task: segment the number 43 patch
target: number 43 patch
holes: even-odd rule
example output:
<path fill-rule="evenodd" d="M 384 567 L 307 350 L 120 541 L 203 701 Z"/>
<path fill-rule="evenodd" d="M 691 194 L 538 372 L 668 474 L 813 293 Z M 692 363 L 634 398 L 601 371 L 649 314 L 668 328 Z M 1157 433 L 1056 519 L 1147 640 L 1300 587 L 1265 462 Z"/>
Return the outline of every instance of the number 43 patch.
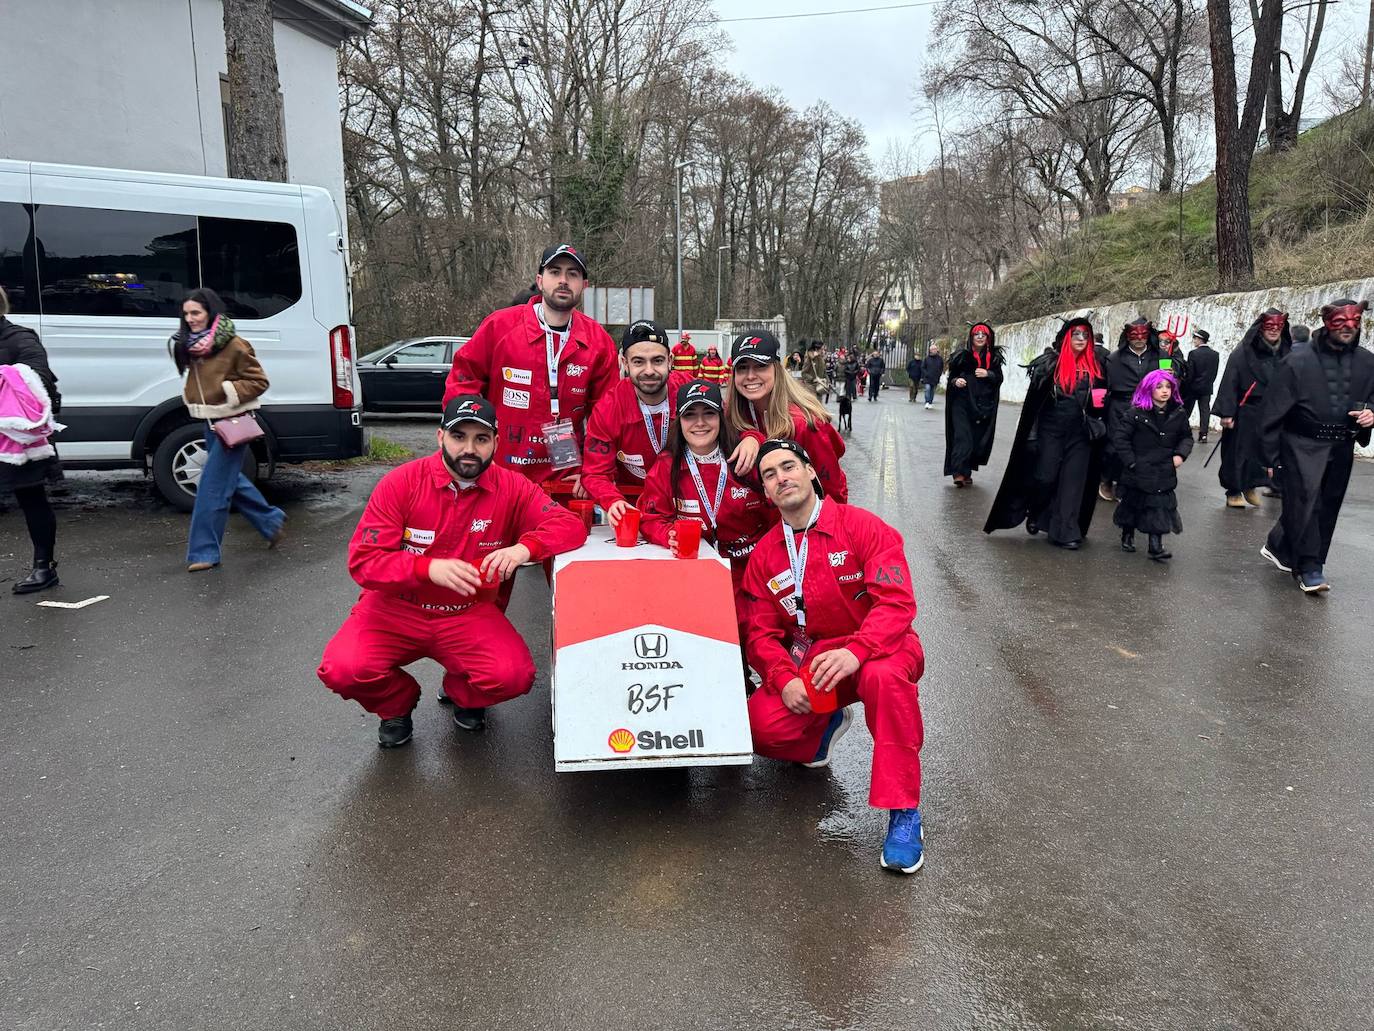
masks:
<path fill-rule="evenodd" d="M 874 582 L 878 584 L 903 585 L 907 581 L 902 568 L 897 566 L 881 566 L 876 568 Z"/>

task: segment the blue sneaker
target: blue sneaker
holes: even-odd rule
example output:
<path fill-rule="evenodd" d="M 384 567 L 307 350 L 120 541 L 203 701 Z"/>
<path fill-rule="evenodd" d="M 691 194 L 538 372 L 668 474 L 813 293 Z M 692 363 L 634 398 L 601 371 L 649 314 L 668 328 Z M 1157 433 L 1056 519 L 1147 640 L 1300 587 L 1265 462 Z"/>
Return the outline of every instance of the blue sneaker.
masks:
<path fill-rule="evenodd" d="M 830 763 L 830 753 L 834 745 L 848 730 L 852 723 L 853 717 L 849 707 L 845 707 L 838 710 L 832 715 L 824 733 L 815 758 L 810 762 L 803 764 L 806 768 L 820 768 L 827 767 Z"/>
<path fill-rule="evenodd" d="M 880 863 L 882 868 L 905 874 L 912 874 L 921 868 L 924 862 L 923 845 L 923 830 L 919 808 L 891 810 L 889 828 L 883 845 Z"/>
<path fill-rule="evenodd" d="M 1309 594 L 1322 593 L 1329 591 L 1330 587 L 1323 574 L 1322 570 L 1319 568 L 1315 570 L 1299 573 L 1299 584 L 1302 591 Z"/>

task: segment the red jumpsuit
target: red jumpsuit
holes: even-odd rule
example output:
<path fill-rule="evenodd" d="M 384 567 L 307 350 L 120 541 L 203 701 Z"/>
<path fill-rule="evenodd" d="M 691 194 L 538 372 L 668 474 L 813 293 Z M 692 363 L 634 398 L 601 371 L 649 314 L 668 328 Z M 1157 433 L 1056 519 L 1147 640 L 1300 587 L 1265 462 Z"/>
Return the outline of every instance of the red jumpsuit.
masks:
<path fill-rule="evenodd" d="M 793 424 L 791 438 L 803 447 L 811 459 L 827 498 L 846 503 L 848 498 L 847 480 L 838 460 L 844 455 L 846 447 L 843 439 L 829 421 L 817 421 L 814 426 L 808 424 L 806 414 L 799 406 L 791 405 L 789 411 Z M 766 434 L 766 427 L 759 426 L 760 430 Z"/>
<path fill-rule="evenodd" d="M 542 427 L 553 419 L 548 373 L 546 336 L 535 313 L 536 298 L 528 304 L 494 311 L 482 322 L 473 336 L 456 352 L 444 392 L 444 404 L 459 393 L 483 394 L 496 407 L 500 429 L 496 462 L 537 482 L 568 477 L 576 469 L 552 470 Z M 571 419 L 579 446 L 583 443 L 585 421 L 595 402 L 615 385 L 619 377 L 618 354 L 613 340 L 599 324 L 579 311 L 573 311 L 570 339 L 558 362 L 557 382 L 560 418 Z"/>
<path fill-rule="evenodd" d="M 524 639 L 491 600 L 463 597 L 428 580 L 432 559 L 462 559 L 477 566 L 487 554 L 517 543 L 526 545 L 534 561 L 580 547 L 588 535 L 580 520 L 519 474 L 492 464 L 471 488 L 458 488 L 438 452 L 392 469 L 376 486 L 350 543 L 349 572 L 364 590 L 347 619 L 326 647 L 317 674 L 327 687 L 383 719 L 407 715 L 421 696 L 419 683 L 400 667 L 427 656 L 444 667 L 443 689 L 459 707 L 487 707 L 528 692 L 536 671 Z"/>
<path fill-rule="evenodd" d="M 808 636 L 814 641 L 802 662 L 824 651 L 846 647 L 861 663 L 857 674 L 836 686 L 841 707 L 860 700 L 874 744 L 869 798 L 870 806 L 889 809 L 918 807 L 920 799 L 920 751 L 924 737 L 917 685 L 924 669 L 923 649 L 912 627 L 916 607 L 901 535 L 868 511 L 825 500 L 817 522 L 805 535 L 809 543 L 803 582 Z M 747 702 L 756 753 L 799 763 L 813 760 L 831 714 L 792 714 L 782 702 L 781 689 L 800 674 L 789 650 L 797 629 L 792 575 L 781 526 L 773 527 L 755 547 L 744 580 L 749 664 L 761 673 L 764 682 Z"/>
<path fill-rule="evenodd" d="M 642 535 L 651 543 L 667 547 L 669 530 L 677 519 L 694 518 L 703 523 L 703 538 L 713 544 L 721 556 L 729 559 L 739 610 L 739 591 L 750 554 L 763 534 L 780 520 L 778 512 L 757 489 L 737 479 L 725 462 L 727 483 L 715 526 L 710 525 L 706 508 L 684 459 L 678 479 L 676 507 L 671 486 L 673 461 L 670 454 L 661 455 L 649 474 L 640 502 Z M 699 473 L 712 503 L 721 465 L 699 465 Z"/>
<path fill-rule="evenodd" d="M 694 346 L 688 342 L 683 341 L 672 348 L 673 363 L 672 371 L 684 374 L 691 378 L 696 378 L 700 360 L 697 352 Z"/>
<path fill-rule="evenodd" d="M 659 453 L 652 445 L 633 383 L 627 379 L 619 382 L 598 401 L 587 424 L 583 466 L 583 487 L 603 510 L 624 498 L 620 485 L 642 487 Z M 676 416 L 676 396 L 680 387 L 692 381 L 688 375 L 670 372 L 667 383 L 668 410 L 666 420 L 655 416 L 655 431 L 665 442 L 668 428 Z"/>

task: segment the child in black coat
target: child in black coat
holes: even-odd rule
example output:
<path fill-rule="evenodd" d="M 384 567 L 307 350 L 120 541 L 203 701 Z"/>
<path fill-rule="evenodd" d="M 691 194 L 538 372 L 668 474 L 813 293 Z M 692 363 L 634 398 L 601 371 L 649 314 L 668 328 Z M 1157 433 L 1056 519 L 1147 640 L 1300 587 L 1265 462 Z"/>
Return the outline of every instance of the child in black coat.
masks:
<path fill-rule="evenodd" d="M 1112 428 L 1112 447 L 1123 462 L 1122 493 L 1113 521 L 1122 529 L 1121 547 L 1126 552 L 1135 552 L 1134 534 L 1138 529 L 1148 535 L 1148 557 L 1161 563 L 1172 557 L 1162 544 L 1163 535 L 1183 531 L 1176 501 L 1177 469 L 1193 450 L 1193 437 L 1175 377 L 1167 370 L 1154 370 L 1143 376 L 1134 393 L 1131 405 Z"/>

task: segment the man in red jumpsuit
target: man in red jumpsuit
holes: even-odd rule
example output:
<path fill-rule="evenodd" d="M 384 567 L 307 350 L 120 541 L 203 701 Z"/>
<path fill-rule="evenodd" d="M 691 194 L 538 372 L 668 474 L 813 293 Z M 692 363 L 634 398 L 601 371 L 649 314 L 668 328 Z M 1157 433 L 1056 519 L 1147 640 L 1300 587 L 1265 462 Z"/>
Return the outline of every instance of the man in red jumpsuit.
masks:
<path fill-rule="evenodd" d="M 544 250 L 535 282 L 540 294 L 526 304 L 498 310 L 489 315 L 455 355 L 444 393 L 444 403 L 461 394 L 482 394 L 495 406 L 502 428 L 496 462 L 546 486 L 549 492 L 584 497 L 579 475 L 585 422 L 597 400 L 614 386 L 619 377 L 616 347 L 602 326 L 576 309 L 587 283 L 587 269 L 579 252 L 569 244 L 556 244 Z"/>
<path fill-rule="evenodd" d="M 748 707 L 755 752 L 765 756 L 820 767 L 828 765 L 835 744 L 851 723 L 850 705 L 860 701 L 874 742 L 869 805 L 891 811 L 880 862 L 885 869 L 913 874 L 924 862 L 920 811 L 920 753 L 924 732 L 917 685 L 924 668 L 923 648 L 911 625 L 917 610 L 901 535 L 868 511 L 823 498 L 815 470 L 803 448 L 793 441 L 772 439 L 760 448 L 758 466 L 764 489 L 784 520 L 765 534 L 751 556 L 742 587 L 748 622 L 747 649 L 750 665 L 762 675 L 762 686 L 749 698 Z M 837 692 L 839 709 L 832 714 L 813 712 L 802 673 L 805 668 L 817 692 Z"/>
<path fill-rule="evenodd" d="M 672 348 L 673 371 L 684 375 L 689 380 L 697 377 L 700 360 L 698 353 L 690 341 L 690 335 L 684 331 L 681 335 L 679 343 Z"/>
<path fill-rule="evenodd" d="M 443 689 L 454 703 L 454 724 L 470 732 L 484 729 L 486 708 L 530 691 L 536 670 L 524 639 L 495 604 L 495 584 L 511 577 L 522 564 L 578 548 L 588 536 L 581 520 L 524 477 L 493 463 L 499 426 L 494 406 L 478 395 L 462 395 L 447 402 L 438 434 L 438 452 L 395 468 L 377 484 L 350 543 L 349 572 L 364 590 L 347 619 L 326 647 L 317 674 L 328 688 L 380 717 L 380 747 L 397 748 L 412 739 L 412 713 L 422 692 L 416 679 L 401 667 L 428 656 L 444 667 Z"/>
<path fill-rule="evenodd" d="M 653 321 L 641 320 L 629 326 L 621 342 L 621 361 L 628 378 L 620 381 L 597 402 L 588 421 L 581 486 L 606 513 L 608 523 L 613 527 L 629 504 L 620 488 L 626 484 L 642 488 L 649 471 L 666 444 L 668 430 L 676 414 L 676 393 L 691 379 L 670 369 L 672 357 L 665 332 Z"/>
<path fill-rule="evenodd" d="M 629 326 L 622 340 L 622 359 L 628 378 L 621 381 L 599 400 L 588 423 L 583 471 L 583 487 L 606 513 L 608 523 L 614 527 L 629 504 L 619 486 L 632 484 L 642 488 L 653 465 L 665 447 L 669 428 L 676 417 L 677 394 L 692 378 L 669 370 L 669 352 L 666 333 L 653 321 L 642 320 Z M 734 449 L 728 458 L 737 476 L 750 473 L 762 435 L 750 435 Z"/>

